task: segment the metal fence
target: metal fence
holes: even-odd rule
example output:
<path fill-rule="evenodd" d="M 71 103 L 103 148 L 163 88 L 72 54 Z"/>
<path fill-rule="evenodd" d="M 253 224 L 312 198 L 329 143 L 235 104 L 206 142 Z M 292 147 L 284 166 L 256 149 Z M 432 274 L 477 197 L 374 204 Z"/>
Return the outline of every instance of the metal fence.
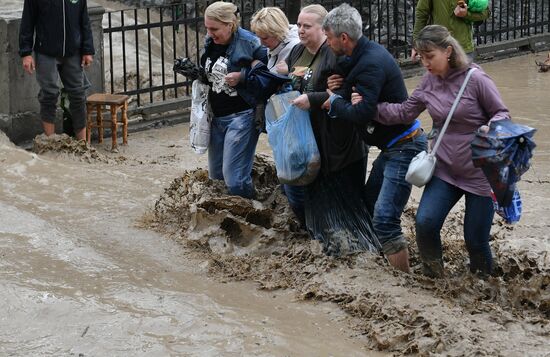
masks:
<path fill-rule="evenodd" d="M 200 50 L 203 44 L 205 34 L 202 14 L 208 3 L 201 1 L 189 2 L 184 0 L 175 4 L 164 6 L 113 11 L 105 13 L 103 21 L 104 35 L 104 46 L 107 89 L 114 93 L 124 93 L 133 97 L 138 106 L 188 95 L 190 82 L 184 77 L 178 75 L 172 71 L 173 59 L 180 57 L 189 57 L 198 63 Z M 550 0 L 492 0 L 491 5 L 492 16 L 480 26 L 476 26 L 474 36 L 478 45 L 493 43 L 528 37 L 542 33 L 550 33 Z M 406 59 L 410 54 L 415 15 L 415 0 L 352 0 L 347 2 L 358 9 L 362 16 L 364 24 L 364 32 L 367 37 L 384 45 L 397 59 Z M 266 6 L 278 6 L 286 10 L 287 0 L 242 0 L 236 2 L 240 9 L 243 27 L 248 28 L 251 16 L 259 8 Z M 328 10 L 339 5 L 342 1 L 322 0 L 317 3 L 322 3 Z"/>
<path fill-rule="evenodd" d="M 199 1 L 192 3 L 181 3 L 164 6 L 130 9 L 106 12 L 103 20 L 105 72 L 106 89 L 113 93 L 124 93 L 135 98 L 138 106 L 148 103 L 170 99 L 189 94 L 190 81 L 172 71 L 173 62 L 176 58 L 187 57 L 198 63 L 200 51 L 204 42 L 205 31 L 203 24 L 204 18 L 199 15 L 207 5 Z M 281 0 L 241 1 L 240 7 L 243 27 L 248 28 L 252 16 L 256 9 L 266 6 L 278 6 L 284 9 L 286 2 Z"/>

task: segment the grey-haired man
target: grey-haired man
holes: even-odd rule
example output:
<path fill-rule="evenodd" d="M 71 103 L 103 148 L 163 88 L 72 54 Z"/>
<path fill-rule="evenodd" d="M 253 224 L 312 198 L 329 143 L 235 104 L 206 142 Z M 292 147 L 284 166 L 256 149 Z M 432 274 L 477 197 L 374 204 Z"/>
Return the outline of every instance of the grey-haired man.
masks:
<path fill-rule="evenodd" d="M 382 151 L 375 160 L 365 188 L 369 213 L 371 213 L 375 230 L 382 246 L 383 251 L 391 265 L 405 272 L 409 272 L 409 263 L 407 243 L 401 228 L 401 215 L 411 193 L 411 185 L 404 180 L 409 163 L 415 155 L 426 149 L 427 140 L 418 120 L 411 124 L 403 125 L 383 125 L 375 121 L 378 102 L 403 102 L 408 95 L 400 69 L 395 60 L 385 48 L 363 36 L 361 16 L 357 10 L 347 4 L 342 4 L 328 13 L 324 21 L 323 26 L 328 44 L 336 55 L 340 56 L 338 62 L 343 76 L 334 75 L 329 77 L 328 84 L 330 97 L 325 106 L 333 120 L 349 120 L 354 122 L 364 141 L 369 145 L 377 147 Z M 362 101 L 356 105 L 351 104 L 351 94 L 355 90 L 363 97 Z"/>

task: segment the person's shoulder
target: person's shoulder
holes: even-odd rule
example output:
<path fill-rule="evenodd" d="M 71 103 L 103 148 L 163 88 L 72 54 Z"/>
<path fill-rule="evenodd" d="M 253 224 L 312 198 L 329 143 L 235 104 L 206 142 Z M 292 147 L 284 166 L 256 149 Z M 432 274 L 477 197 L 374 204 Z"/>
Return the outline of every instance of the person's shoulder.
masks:
<path fill-rule="evenodd" d="M 357 64 L 361 66 L 366 66 L 380 68 L 389 66 L 393 68 L 397 66 L 398 67 L 397 63 L 394 57 L 389 53 L 385 47 L 374 41 L 368 40 L 363 44 L 363 52 Z"/>
<path fill-rule="evenodd" d="M 467 70 L 474 70 L 473 74 L 472 72 L 472 77 L 475 76 L 486 75 L 486 73 L 483 69 L 482 67 L 475 63 L 470 63 L 467 68 Z"/>
<path fill-rule="evenodd" d="M 383 58 L 393 58 L 386 48 L 377 42 L 370 40 L 366 39 L 363 45 L 364 47 L 364 52 L 368 53 L 363 58 L 371 62 L 376 62 Z"/>
<path fill-rule="evenodd" d="M 305 47 L 303 44 L 299 43 L 297 43 L 291 50 L 289 55 L 289 59 L 294 60 L 296 59 L 296 57 L 300 56 L 303 51 L 304 51 Z"/>
<path fill-rule="evenodd" d="M 475 69 L 475 70 L 471 75 L 471 76 L 470 80 L 475 83 L 481 84 L 485 83 L 489 81 L 493 81 L 491 77 L 484 71 L 482 67 L 474 63 L 471 63 L 468 67 L 469 71 L 471 69 Z"/>
<path fill-rule="evenodd" d="M 260 41 L 259 40 L 258 37 L 253 33 L 241 27 L 240 26 L 237 30 L 238 36 L 239 36 L 239 40 L 244 41 L 255 43 Z"/>

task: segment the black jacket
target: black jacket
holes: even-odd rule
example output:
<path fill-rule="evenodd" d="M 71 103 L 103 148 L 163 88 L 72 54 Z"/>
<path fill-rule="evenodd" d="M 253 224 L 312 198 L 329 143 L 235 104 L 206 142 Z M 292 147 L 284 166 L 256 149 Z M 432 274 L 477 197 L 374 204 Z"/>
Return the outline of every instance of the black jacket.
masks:
<path fill-rule="evenodd" d="M 354 123 L 347 121 L 333 119 L 328 117 L 326 111 L 321 108 L 322 104 L 328 99 L 328 93 L 326 92 L 328 76 L 335 73 L 336 57 L 325 42 L 319 50 L 319 63 L 316 70 L 313 74 L 311 80 L 313 84 L 313 90 L 307 94 L 311 106 L 310 113 L 310 118 L 312 127 L 321 157 L 321 173 L 328 174 L 341 170 L 351 164 L 363 158 L 366 154 L 364 147 L 357 133 Z M 306 49 L 302 44 L 297 44 L 292 50 L 287 59 L 287 63 L 291 71 L 299 58 Z"/>
<path fill-rule="evenodd" d="M 338 59 L 339 70 L 346 75 L 342 89 L 336 92 L 344 98 L 334 100 L 331 106 L 330 114 L 337 116 L 334 120 L 355 122 L 363 140 L 369 145 L 377 146 L 381 149 L 385 149 L 388 143 L 405 131 L 410 128 L 412 124 L 402 125 L 384 125 L 373 121 L 377 112 L 377 104 L 381 102 L 400 103 L 406 100 L 408 96 L 407 90 L 399 67 L 396 61 L 384 47 L 375 42 L 369 40 L 363 36 L 359 40 L 350 57 L 343 56 Z M 362 95 L 363 99 L 358 105 L 351 105 L 350 100 L 353 86 Z"/>
<path fill-rule="evenodd" d="M 87 9 L 87 0 L 25 0 L 20 28 L 19 43 L 19 53 L 21 57 L 31 55 L 33 50 L 42 54 L 54 57 L 67 57 L 75 55 L 94 55 L 94 48 L 92 34 Z"/>

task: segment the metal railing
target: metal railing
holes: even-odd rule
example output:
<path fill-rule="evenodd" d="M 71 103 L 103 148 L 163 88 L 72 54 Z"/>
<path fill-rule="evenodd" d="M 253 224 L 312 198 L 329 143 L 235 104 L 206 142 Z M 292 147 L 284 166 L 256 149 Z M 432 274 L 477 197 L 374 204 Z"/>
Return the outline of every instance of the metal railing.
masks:
<path fill-rule="evenodd" d="M 177 98 L 181 93 L 182 88 L 188 91 L 188 83 L 171 70 L 171 64 L 178 55 L 190 56 L 189 45 L 192 36 L 195 44 L 199 43 L 201 17 L 195 17 L 179 16 L 181 12 L 188 14 L 187 4 L 180 6 L 175 5 L 152 8 L 132 9 L 108 12 L 103 16 L 108 25 L 104 27 L 104 53 L 106 65 L 106 81 L 111 92 L 121 92 L 136 98 L 138 107 L 143 103 L 144 95 L 148 102 L 153 102 L 160 92 L 160 99 Z M 193 57 L 197 58 L 198 50 Z"/>
<path fill-rule="evenodd" d="M 178 57 L 189 57 L 198 63 L 205 36 L 202 13 L 208 3 L 202 1 L 188 2 L 184 0 L 176 4 L 164 6 L 114 11 L 105 13 L 103 21 L 105 61 L 107 89 L 114 93 L 124 93 L 131 96 L 139 106 L 189 95 L 190 82 L 172 71 L 173 60 Z M 550 0 L 491 0 L 492 16 L 481 25 L 475 27 L 474 37 L 478 45 L 495 43 L 524 38 L 543 33 L 550 33 Z M 406 60 L 410 54 L 415 15 L 415 0 L 352 0 L 347 2 L 358 9 L 362 16 L 364 25 L 364 32 L 367 37 L 384 45 L 396 58 Z M 243 27 L 248 28 L 252 14 L 259 8 L 266 6 L 277 6 L 286 9 L 288 0 L 237 0 L 241 14 Z M 332 0 L 320 0 L 322 4 L 329 10 L 343 2 Z"/>
<path fill-rule="evenodd" d="M 103 19 L 104 49 L 107 89 L 114 93 L 123 93 L 134 97 L 138 105 L 175 98 L 189 94 L 190 82 L 172 70 L 173 63 L 176 58 L 183 57 L 191 58 L 198 64 L 200 51 L 203 45 L 205 33 L 202 16 L 197 15 L 207 6 L 203 3 L 197 1 L 190 4 L 185 2 L 164 6 L 130 9 L 106 12 Z M 279 0 L 246 2 L 242 0 L 240 6 L 243 27 L 248 27 L 253 13 L 261 6 L 279 6 L 284 8 L 286 2 Z"/>
<path fill-rule="evenodd" d="M 550 0 L 491 0 L 491 17 L 476 29 L 475 36 L 478 45 L 498 42 L 527 37 L 538 34 L 550 32 Z"/>

